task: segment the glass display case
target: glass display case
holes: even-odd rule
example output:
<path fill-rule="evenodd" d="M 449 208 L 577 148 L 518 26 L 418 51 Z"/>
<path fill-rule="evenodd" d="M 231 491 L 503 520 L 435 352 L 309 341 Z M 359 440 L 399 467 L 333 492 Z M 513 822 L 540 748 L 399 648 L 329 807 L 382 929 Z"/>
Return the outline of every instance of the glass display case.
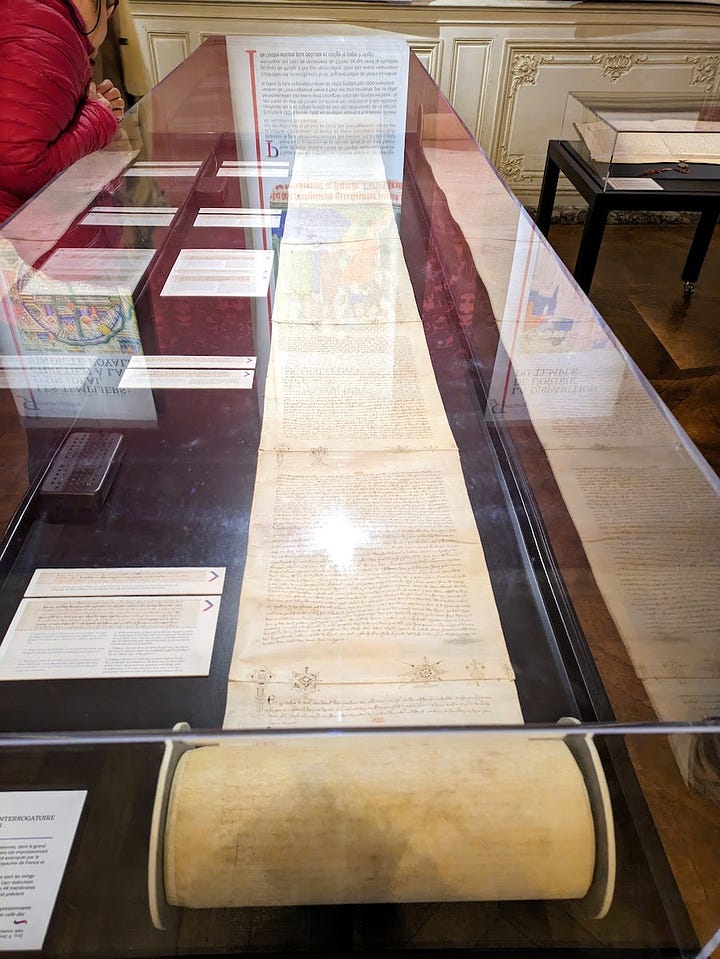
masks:
<path fill-rule="evenodd" d="M 0 229 L 4 537 L 0 549 L 0 946 L 72 957 L 436 951 L 511 956 L 710 956 L 720 937 L 720 644 L 719 482 L 614 337 L 403 41 L 390 35 L 348 33 L 345 37 L 213 37 L 128 113 L 113 145 L 60 175 Z"/>
<path fill-rule="evenodd" d="M 720 163 L 720 99 L 717 94 L 707 93 L 695 96 L 656 92 L 630 96 L 621 92 L 570 92 L 566 103 L 561 139 L 568 141 L 608 188 L 627 188 L 627 178 L 634 179 L 633 189 L 640 189 L 639 179 L 646 179 L 645 189 L 667 189 L 672 185 L 665 181 L 679 180 L 678 188 L 685 189 L 690 179 L 717 180 Z"/>

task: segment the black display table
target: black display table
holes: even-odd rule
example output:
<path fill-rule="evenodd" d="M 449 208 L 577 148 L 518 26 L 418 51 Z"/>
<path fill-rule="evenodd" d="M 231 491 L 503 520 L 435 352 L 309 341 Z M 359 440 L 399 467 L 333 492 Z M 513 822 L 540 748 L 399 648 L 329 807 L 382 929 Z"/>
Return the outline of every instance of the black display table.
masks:
<path fill-rule="evenodd" d="M 586 293 L 590 288 L 608 215 L 613 210 L 701 211 L 701 216 L 681 275 L 686 295 L 692 295 L 720 213 L 720 167 L 717 178 L 687 174 L 660 174 L 652 177 L 663 185 L 661 190 L 632 190 L 604 188 L 603 181 L 581 157 L 569 141 L 550 140 L 536 218 L 537 225 L 544 235 L 548 236 L 560 170 L 589 204 L 573 276 Z M 618 176 L 638 176 L 641 167 L 624 165 L 613 172 Z M 708 173 L 707 165 L 703 165 L 703 173 Z"/>

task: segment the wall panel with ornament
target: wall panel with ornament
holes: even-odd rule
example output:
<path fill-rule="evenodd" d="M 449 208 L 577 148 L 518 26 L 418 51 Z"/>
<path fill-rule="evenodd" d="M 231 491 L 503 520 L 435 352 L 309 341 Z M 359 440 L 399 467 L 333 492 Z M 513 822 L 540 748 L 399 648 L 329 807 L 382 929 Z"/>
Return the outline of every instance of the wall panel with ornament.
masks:
<path fill-rule="evenodd" d="M 208 36 L 219 34 L 315 33 L 331 22 L 336 30 L 344 23 L 401 32 L 520 198 L 531 205 L 537 200 L 548 139 L 560 137 L 567 92 L 616 90 L 641 97 L 644 92 L 706 93 L 720 91 L 720 4 L 710 3 L 642 2 L 569 2 L 565 0 L 510 0 L 485 4 L 474 0 L 413 0 L 409 3 L 343 2 L 283 0 L 130 0 L 155 81 L 165 76 Z M 558 201 L 572 204 L 577 197 L 569 186 L 561 184 Z"/>

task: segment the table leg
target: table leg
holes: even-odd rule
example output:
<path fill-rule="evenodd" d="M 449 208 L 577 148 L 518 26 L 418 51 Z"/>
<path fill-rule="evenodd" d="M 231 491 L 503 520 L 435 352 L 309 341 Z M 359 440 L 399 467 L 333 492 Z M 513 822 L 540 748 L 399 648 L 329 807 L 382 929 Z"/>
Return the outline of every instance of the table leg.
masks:
<path fill-rule="evenodd" d="M 536 217 L 536 224 L 543 235 L 548 236 L 559 176 L 559 167 L 551 157 L 548 150 Z"/>
<path fill-rule="evenodd" d="M 691 293 L 694 289 L 694 285 L 698 278 L 713 235 L 720 211 L 720 207 L 715 205 L 703 210 L 694 235 L 681 277 L 685 284 L 686 293 Z"/>
<path fill-rule="evenodd" d="M 584 292 L 589 293 L 607 218 L 608 210 L 604 204 L 594 204 L 589 207 L 574 271 L 574 276 L 578 284 Z"/>

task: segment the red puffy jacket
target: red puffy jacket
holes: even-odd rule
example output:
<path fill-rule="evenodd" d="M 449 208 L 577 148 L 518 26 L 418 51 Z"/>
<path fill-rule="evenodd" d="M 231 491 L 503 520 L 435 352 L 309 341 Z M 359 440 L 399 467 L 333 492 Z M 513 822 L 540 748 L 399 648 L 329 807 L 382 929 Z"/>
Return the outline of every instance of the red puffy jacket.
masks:
<path fill-rule="evenodd" d="M 86 93 L 91 77 L 90 55 L 94 49 L 83 32 L 83 20 L 71 0 L 0 0 L 0 223 L 55 176 L 82 157 L 107 145 L 117 129 L 117 122 L 111 111 L 100 102 L 87 99 Z"/>

